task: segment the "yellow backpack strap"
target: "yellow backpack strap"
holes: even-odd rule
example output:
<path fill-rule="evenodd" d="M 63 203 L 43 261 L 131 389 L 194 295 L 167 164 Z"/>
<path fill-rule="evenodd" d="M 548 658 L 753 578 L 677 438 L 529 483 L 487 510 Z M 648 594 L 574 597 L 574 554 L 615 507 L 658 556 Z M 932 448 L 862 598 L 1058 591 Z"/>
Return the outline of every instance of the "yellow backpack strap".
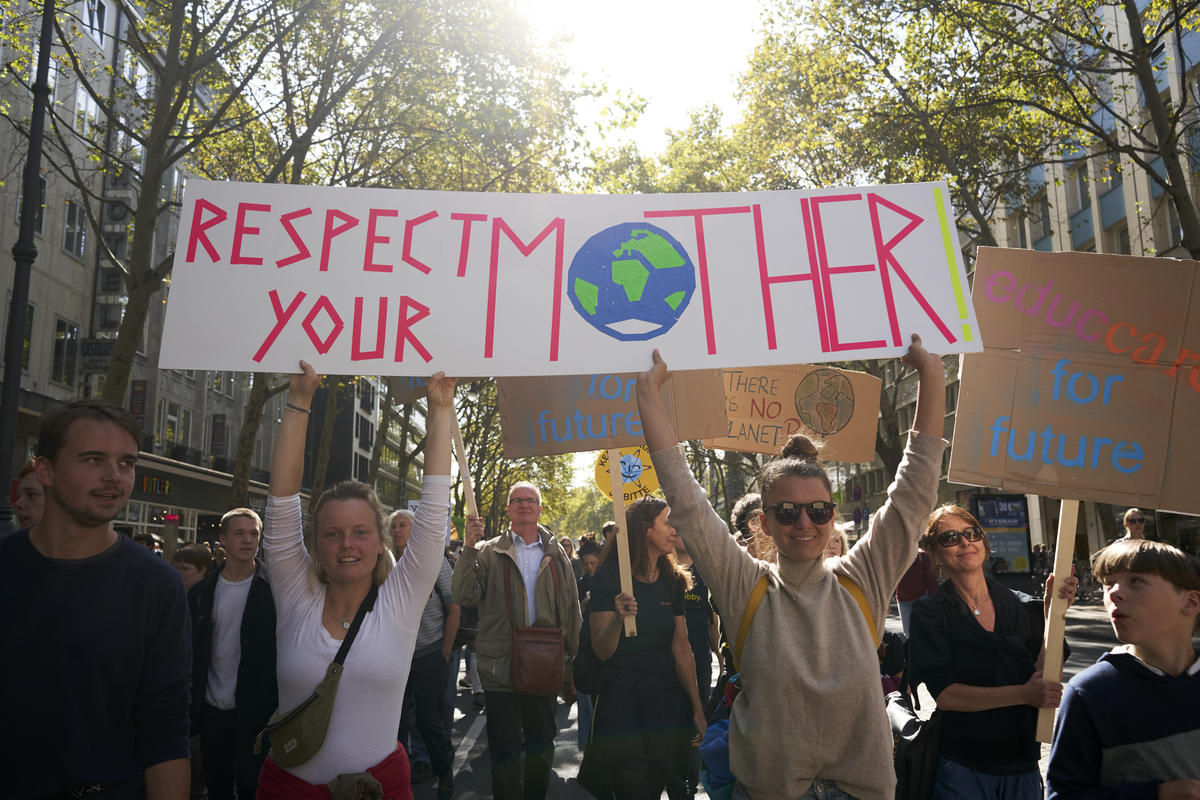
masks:
<path fill-rule="evenodd" d="M 734 671 L 740 671 L 740 665 L 744 646 L 754 616 L 767 590 L 769 581 L 767 575 L 763 574 L 759 579 L 751 593 L 739 627 L 735 645 L 734 658 Z"/>
<path fill-rule="evenodd" d="M 873 642 L 877 640 L 876 627 L 873 615 L 871 611 L 864 593 L 857 583 L 847 576 L 840 574 L 836 574 L 837 581 L 852 595 L 859 607 L 864 619 L 868 626 L 869 635 Z"/>

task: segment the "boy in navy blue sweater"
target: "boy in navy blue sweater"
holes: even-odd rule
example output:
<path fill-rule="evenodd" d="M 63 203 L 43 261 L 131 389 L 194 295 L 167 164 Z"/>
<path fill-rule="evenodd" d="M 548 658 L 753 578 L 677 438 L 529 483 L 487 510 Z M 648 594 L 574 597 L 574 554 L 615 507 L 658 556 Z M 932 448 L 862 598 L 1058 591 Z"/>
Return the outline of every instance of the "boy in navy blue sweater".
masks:
<path fill-rule="evenodd" d="M 1134 800 L 1200 797 L 1200 658 L 1191 641 L 1200 624 L 1200 568 L 1195 559 L 1169 545 L 1141 539 L 1119 541 L 1098 553 L 1092 570 L 1105 587 L 1105 604 L 1117 638 L 1125 644 L 1102 656 L 1099 662 L 1073 678 L 1065 691 L 1056 724 L 1047 778 L 1048 798 L 1116 798 Z"/>

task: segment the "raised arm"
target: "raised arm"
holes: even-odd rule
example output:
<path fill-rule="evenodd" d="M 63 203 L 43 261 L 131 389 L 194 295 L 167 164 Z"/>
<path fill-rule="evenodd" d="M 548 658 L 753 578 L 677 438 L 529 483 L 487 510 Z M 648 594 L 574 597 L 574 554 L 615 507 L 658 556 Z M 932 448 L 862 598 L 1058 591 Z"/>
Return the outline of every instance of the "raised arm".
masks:
<path fill-rule="evenodd" d="M 653 364 L 650 370 L 638 377 L 636 391 L 644 435 L 665 495 L 672 508 L 671 517 L 723 614 L 734 615 L 726 620 L 740 618 L 745 602 L 766 565 L 757 561 L 731 537 L 725 522 L 715 511 L 688 466 L 662 400 L 661 388 L 671 375 L 659 351 L 652 352 Z"/>
<path fill-rule="evenodd" d="M 945 370 L 941 357 L 930 353 L 924 349 L 920 336 L 912 334 L 909 351 L 900 358 L 901 362 L 917 371 L 919 380 L 918 395 L 913 430 L 941 438 L 943 436 L 945 421 Z"/>
<path fill-rule="evenodd" d="M 454 392 L 456 380 L 452 378 L 447 378 L 443 372 L 438 372 L 427 382 L 428 402 L 428 411 L 426 419 L 426 440 L 424 468 L 425 474 L 434 475 L 450 475 L 451 447 L 450 418 L 454 412 Z"/>
<path fill-rule="evenodd" d="M 652 369 L 640 376 L 636 383 L 636 392 L 645 441 L 651 453 L 673 447 L 679 441 L 668 417 L 661 395 L 661 388 L 671 375 L 657 348 L 652 352 L 653 364 Z"/>
<path fill-rule="evenodd" d="M 272 456 L 269 484 L 269 495 L 277 497 L 287 497 L 299 493 L 301 486 L 307 428 L 313 397 L 321 381 L 321 377 L 308 362 L 300 361 L 301 372 L 290 375 L 289 391 L 282 419 L 277 433 Z"/>

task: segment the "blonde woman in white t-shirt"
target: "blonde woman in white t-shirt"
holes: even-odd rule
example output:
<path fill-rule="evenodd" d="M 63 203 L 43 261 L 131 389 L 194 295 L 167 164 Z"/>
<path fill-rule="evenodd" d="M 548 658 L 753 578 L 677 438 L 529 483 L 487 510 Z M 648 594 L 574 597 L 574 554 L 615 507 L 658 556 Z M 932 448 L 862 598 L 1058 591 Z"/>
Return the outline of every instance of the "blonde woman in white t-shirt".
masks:
<path fill-rule="evenodd" d="M 326 796 L 323 786 L 346 774 L 369 773 L 360 780 L 378 781 L 384 798 L 411 798 L 408 758 L 395 739 L 419 620 L 441 565 L 448 508 L 450 453 L 450 415 L 453 411 L 454 381 L 440 373 L 429 380 L 423 491 L 408 547 L 394 570 L 380 504 L 371 487 L 353 480 L 336 484 L 321 495 L 312 511 L 313 544 L 311 553 L 304 545 L 300 492 L 306 433 L 312 400 L 321 379 L 308 363 L 301 361 L 302 373 L 291 376 L 289 396 L 274 448 L 266 514 L 265 547 L 277 614 L 278 677 L 280 710 L 285 713 L 305 700 L 324 677 L 359 608 L 374 584 L 379 590 L 373 609 L 367 614 L 345 660 L 324 742 L 312 759 L 285 769 L 268 759 L 259 780 L 259 800 L 297 800 Z M 439 786 L 439 796 L 449 796 L 452 786 Z"/>

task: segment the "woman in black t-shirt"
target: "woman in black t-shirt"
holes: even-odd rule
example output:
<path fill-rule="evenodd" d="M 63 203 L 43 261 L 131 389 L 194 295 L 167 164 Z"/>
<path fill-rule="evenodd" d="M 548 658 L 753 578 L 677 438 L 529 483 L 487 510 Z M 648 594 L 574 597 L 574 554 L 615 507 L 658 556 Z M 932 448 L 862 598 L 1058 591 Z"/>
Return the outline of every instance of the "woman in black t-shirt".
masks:
<path fill-rule="evenodd" d="M 688 747 L 698 745 L 706 723 L 697 688 L 694 663 L 684 618 L 684 593 L 690 586 L 690 577 L 673 559 L 677 534 L 668 522 L 670 508 L 658 498 L 643 498 L 630 505 L 627 514 L 631 568 L 634 579 L 633 597 L 620 591 L 615 536 L 606 541 L 603 562 L 593 578 L 589 607 L 592 650 L 604 666 L 592 730 L 579 782 L 597 797 L 659 798 L 666 787 L 672 797 L 683 794 L 681 777 L 686 774 Z M 623 636 L 625 617 L 636 617 L 637 637 L 627 638 Z"/>

